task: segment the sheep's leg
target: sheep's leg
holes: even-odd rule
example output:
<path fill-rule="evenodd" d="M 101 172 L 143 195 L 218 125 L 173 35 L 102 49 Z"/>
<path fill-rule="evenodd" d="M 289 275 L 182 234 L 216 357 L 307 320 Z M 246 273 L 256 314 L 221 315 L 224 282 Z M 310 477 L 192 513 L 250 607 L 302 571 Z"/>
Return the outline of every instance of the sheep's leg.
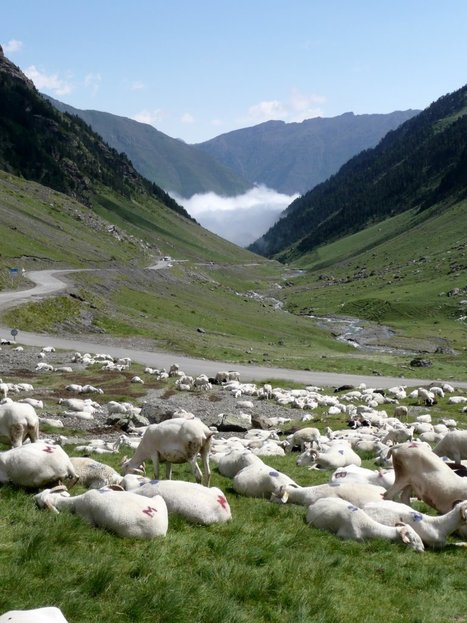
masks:
<path fill-rule="evenodd" d="M 197 483 L 201 483 L 203 478 L 203 474 L 198 464 L 197 463 L 196 457 L 195 457 L 191 460 L 192 470 L 194 475 Z"/>
<path fill-rule="evenodd" d="M 22 446 L 23 440 L 23 426 L 20 424 L 12 424 L 10 427 L 10 439 L 12 448 L 14 448 Z"/>
<path fill-rule="evenodd" d="M 154 468 L 154 476 L 156 480 L 159 480 L 160 467 L 159 460 L 159 454 L 156 452 L 152 457 L 153 464 Z"/>
<path fill-rule="evenodd" d="M 398 483 L 396 479 L 396 482 L 390 487 L 389 488 L 384 495 L 384 499 L 389 500 L 394 500 L 398 494 L 402 492 L 408 485 L 406 481 L 400 479 Z"/>
<path fill-rule="evenodd" d="M 171 480 L 172 476 L 172 463 L 168 462 L 166 462 L 166 479 Z"/>
<path fill-rule="evenodd" d="M 204 485 L 208 487 L 210 486 L 211 474 L 209 463 L 209 459 L 210 443 L 201 449 L 201 456 L 203 468 L 203 471 L 201 475 L 201 481 Z"/>
<path fill-rule="evenodd" d="M 400 495 L 401 503 L 403 503 L 409 506 L 410 506 L 410 497 L 412 492 L 411 487 L 409 484 L 408 486 L 404 487 Z"/>

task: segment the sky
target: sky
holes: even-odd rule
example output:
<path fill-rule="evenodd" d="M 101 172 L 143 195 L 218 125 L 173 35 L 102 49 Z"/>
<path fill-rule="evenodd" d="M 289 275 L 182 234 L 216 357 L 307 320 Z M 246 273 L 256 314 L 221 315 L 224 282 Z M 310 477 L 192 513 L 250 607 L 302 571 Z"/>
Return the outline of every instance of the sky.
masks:
<path fill-rule="evenodd" d="M 221 134 L 274 119 L 291 123 L 318 116 L 333 117 L 349 111 L 358 114 L 425 108 L 442 95 L 456 90 L 467 82 L 467 0 L 248 0 L 1 0 L 0 42 L 6 56 L 33 80 L 38 90 L 77 108 L 104 111 L 153 125 L 163 133 L 191 144 L 205 141 Z M 260 186 L 236 198 L 223 198 L 212 193 L 177 199 L 204 227 L 244 247 L 265 232 L 294 198 Z"/>

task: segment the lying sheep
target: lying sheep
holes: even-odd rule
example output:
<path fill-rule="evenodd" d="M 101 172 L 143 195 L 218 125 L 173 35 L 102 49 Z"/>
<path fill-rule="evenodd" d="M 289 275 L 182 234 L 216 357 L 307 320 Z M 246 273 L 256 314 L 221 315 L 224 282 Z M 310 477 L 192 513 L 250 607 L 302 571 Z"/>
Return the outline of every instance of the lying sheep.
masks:
<path fill-rule="evenodd" d="M 87 457 L 70 457 L 70 460 L 75 470 L 78 479 L 76 483 L 90 489 L 99 489 L 102 487 L 110 485 L 117 485 L 121 483 L 122 477 L 119 473 L 110 466 Z"/>
<path fill-rule="evenodd" d="M 318 469 L 333 470 L 339 467 L 344 467 L 351 464 L 361 466 L 361 459 L 357 453 L 353 451 L 349 444 L 345 444 L 331 445 L 326 451 L 320 452 L 309 448 L 298 457 L 296 463 L 299 466 L 308 467 L 312 469 Z"/>
<path fill-rule="evenodd" d="M 115 491 L 111 489 L 93 489 L 72 498 L 63 486 L 53 489 L 47 489 L 33 497 L 38 507 L 46 507 L 57 513 L 64 509 L 77 514 L 91 525 L 105 529 L 122 537 L 144 539 L 165 536 L 168 528 L 168 515 L 166 503 L 161 496 L 156 496 L 149 500 L 132 492 L 124 491 Z"/>
<path fill-rule="evenodd" d="M 241 470 L 251 464 L 263 464 L 262 460 L 259 457 L 249 450 L 241 449 L 243 450 L 234 450 L 221 456 L 217 464 L 218 471 L 224 476 L 232 479 Z"/>
<path fill-rule="evenodd" d="M 0 441 L 10 444 L 14 448 L 21 446 L 27 438 L 33 443 L 39 438 L 39 419 L 33 406 L 27 403 L 9 402 L 10 403 L 0 404 Z"/>
<path fill-rule="evenodd" d="M 178 514 L 191 523 L 206 525 L 217 523 L 224 523 L 231 520 L 232 516 L 229 504 L 224 494 L 219 488 L 213 487 L 209 488 L 197 483 L 182 481 L 167 480 L 163 481 L 151 481 L 133 489 L 133 493 L 151 498 L 156 495 L 160 495 L 165 500 L 169 514 Z"/>
<path fill-rule="evenodd" d="M 412 527 L 405 524 L 394 526 L 386 526 L 374 520 L 361 509 L 343 500 L 336 498 L 323 498 L 308 507 L 306 514 L 307 523 L 317 528 L 334 533 L 340 538 L 361 541 L 374 538 L 385 539 L 402 543 L 417 552 L 423 552 L 424 548 L 422 540 Z"/>
<path fill-rule="evenodd" d="M 351 482 L 347 483 L 338 483 L 334 482 L 329 484 L 324 484 L 306 487 L 301 487 L 294 484 L 288 484 L 280 486 L 273 492 L 270 498 L 272 502 L 281 503 L 289 503 L 304 506 L 308 506 L 314 503 L 321 498 L 336 497 L 345 500 L 354 505 L 360 507 L 371 501 L 381 501 L 385 492 L 384 488 L 372 484 Z"/>
<path fill-rule="evenodd" d="M 77 478 L 74 468 L 66 452 L 59 446 L 37 441 L 37 442 L 25 445 L 0 453 L 0 483 L 10 482 L 16 485 L 28 488 L 37 488 L 67 480 L 74 484 Z"/>
<path fill-rule="evenodd" d="M 434 516 L 423 514 L 404 504 L 399 503 L 387 500 L 387 501 L 369 503 L 364 505 L 363 510 L 371 517 L 377 521 L 384 524 L 393 526 L 400 522 L 410 525 L 422 539 L 425 545 L 434 548 L 440 548 L 445 546 L 447 537 L 460 528 L 467 526 L 467 501 L 463 501 L 456 504 L 452 510 L 442 515 Z"/>
<path fill-rule="evenodd" d="M 354 465 L 348 465 L 350 466 L 337 468 L 331 476 L 330 482 L 340 482 L 338 483 L 357 482 L 371 484 L 387 489 L 394 483 L 395 477 L 394 469 L 386 469 L 372 470 Z"/>
<path fill-rule="evenodd" d="M 293 480 L 286 475 L 272 468 L 261 461 L 247 466 L 240 470 L 233 478 L 233 488 L 238 493 L 250 497 L 268 497 L 282 485 L 293 485 L 298 486 Z"/>
<path fill-rule="evenodd" d="M 59 608 L 53 607 L 45 607 L 41 608 L 28 610 L 11 610 L 0 616 L 0 623 L 67 623 L 67 621 Z"/>

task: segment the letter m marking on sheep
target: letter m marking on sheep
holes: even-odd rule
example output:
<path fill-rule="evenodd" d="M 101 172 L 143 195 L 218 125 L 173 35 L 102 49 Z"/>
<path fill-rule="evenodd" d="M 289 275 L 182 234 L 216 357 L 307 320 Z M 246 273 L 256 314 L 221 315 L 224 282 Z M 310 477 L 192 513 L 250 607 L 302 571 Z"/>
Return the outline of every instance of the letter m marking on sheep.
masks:
<path fill-rule="evenodd" d="M 142 512 L 146 514 L 147 516 L 152 518 L 157 511 L 157 509 L 149 506 L 147 508 L 142 511 Z"/>

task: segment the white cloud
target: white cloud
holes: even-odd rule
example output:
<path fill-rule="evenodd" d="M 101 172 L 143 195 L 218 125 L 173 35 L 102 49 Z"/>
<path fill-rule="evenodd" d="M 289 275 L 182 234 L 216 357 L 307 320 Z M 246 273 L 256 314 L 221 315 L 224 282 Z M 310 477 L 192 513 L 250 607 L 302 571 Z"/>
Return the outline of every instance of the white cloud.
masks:
<path fill-rule="evenodd" d="M 194 116 L 189 113 L 184 113 L 180 119 L 182 123 L 187 124 L 191 124 L 195 122 Z"/>
<path fill-rule="evenodd" d="M 233 197 L 223 197 L 212 192 L 204 194 L 197 194 L 188 199 L 173 195 L 177 202 L 182 205 L 197 221 L 207 229 L 240 246 L 246 246 L 253 242 L 268 230 L 280 216 L 281 213 L 299 194 L 291 196 L 279 193 L 264 186 L 259 186 L 251 189 L 244 194 Z"/>
<path fill-rule="evenodd" d="M 18 40 L 13 39 L 1 45 L 5 53 L 12 53 L 17 52 L 21 50 L 23 46 L 23 42 Z"/>
<path fill-rule="evenodd" d="M 73 92 L 73 85 L 67 81 L 59 78 L 57 74 L 47 74 L 39 70 L 33 64 L 24 71 L 27 77 L 31 79 L 36 87 L 40 91 L 49 91 L 58 96 L 63 96 Z"/>
<path fill-rule="evenodd" d="M 281 120 L 289 122 L 300 122 L 306 119 L 324 115 L 321 109 L 318 105 L 326 102 L 326 98 L 318 95 L 307 95 L 302 93 L 295 88 L 291 93 L 287 101 L 283 102 L 276 100 L 264 101 L 254 105 L 249 108 L 247 117 L 241 121 L 252 123 L 259 123 L 271 120 Z"/>
<path fill-rule="evenodd" d="M 98 92 L 102 79 L 100 74 L 96 73 L 89 73 L 85 76 L 84 83 L 85 87 L 91 91 L 93 96 Z"/>
<path fill-rule="evenodd" d="M 135 81 L 130 84 L 130 90 L 133 91 L 143 90 L 145 88 L 145 84 L 143 82 L 139 81 Z"/>
<path fill-rule="evenodd" d="M 163 119 L 165 115 L 163 111 L 159 109 L 153 110 L 144 110 L 132 116 L 132 119 L 139 122 L 144 123 L 155 126 L 158 123 Z"/>

